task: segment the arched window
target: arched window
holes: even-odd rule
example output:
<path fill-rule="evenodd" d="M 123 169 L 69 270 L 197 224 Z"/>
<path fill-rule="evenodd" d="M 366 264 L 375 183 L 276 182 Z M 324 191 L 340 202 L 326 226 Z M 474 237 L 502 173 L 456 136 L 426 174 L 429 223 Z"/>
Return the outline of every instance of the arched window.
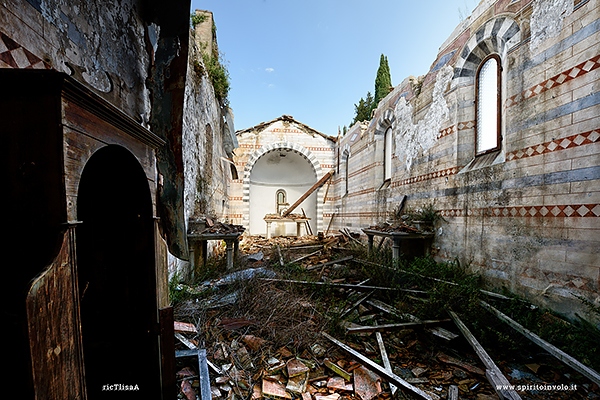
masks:
<path fill-rule="evenodd" d="M 288 205 L 287 199 L 287 195 L 285 191 L 286 190 L 280 189 L 276 191 L 276 195 L 277 213 L 281 214 L 289 204 Z"/>
<path fill-rule="evenodd" d="M 387 181 L 391 179 L 392 173 L 392 131 L 391 127 L 386 130 L 384 137 L 384 181 Z"/>
<path fill-rule="evenodd" d="M 344 179 L 345 189 L 344 193 L 348 195 L 349 189 L 349 152 L 345 151 L 343 155 L 344 167 Z"/>
<path fill-rule="evenodd" d="M 476 78 L 476 113 L 477 117 L 476 132 L 476 154 L 483 154 L 500 149 L 501 129 L 501 61 L 499 55 L 493 54 L 483 60 L 477 71 Z"/>

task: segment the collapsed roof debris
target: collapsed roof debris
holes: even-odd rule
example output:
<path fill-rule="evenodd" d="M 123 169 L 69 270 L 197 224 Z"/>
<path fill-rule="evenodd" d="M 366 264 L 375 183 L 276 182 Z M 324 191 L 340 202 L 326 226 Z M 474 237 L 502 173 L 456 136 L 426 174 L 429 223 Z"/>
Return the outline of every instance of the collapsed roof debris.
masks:
<path fill-rule="evenodd" d="M 503 322 L 481 308 L 491 304 L 505 310 L 529 305 L 521 300 L 481 290 L 477 280 L 427 259 L 401 264 L 392 262 L 388 246 L 370 256 L 351 231 L 327 237 L 278 237 L 268 240 L 258 237 L 244 237 L 239 246 L 246 255 L 239 258 L 239 270 L 221 275 L 214 271 L 214 276 L 197 284 L 175 286 L 179 300 L 175 307 L 177 334 L 180 395 L 187 399 L 216 400 L 300 399 L 305 400 L 442 399 L 598 399 L 599 384 L 546 354 L 528 350 L 525 343 L 508 335 Z M 538 385 L 536 390 L 520 391 L 494 387 L 500 374 L 508 385 Z M 490 329 L 519 349 L 511 351 L 489 336 Z M 481 362 L 476 353 L 484 348 L 495 369 Z M 474 351 L 468 340 L 481 335 L 479 347 Z M 203 384 L 202 362 L 208 366 L 209 380 Z M 545 385 L 567 389 L 550 391 L 539 389 Z M 599 359 L 598 350 L 594 350 L 587 361 Z"/>

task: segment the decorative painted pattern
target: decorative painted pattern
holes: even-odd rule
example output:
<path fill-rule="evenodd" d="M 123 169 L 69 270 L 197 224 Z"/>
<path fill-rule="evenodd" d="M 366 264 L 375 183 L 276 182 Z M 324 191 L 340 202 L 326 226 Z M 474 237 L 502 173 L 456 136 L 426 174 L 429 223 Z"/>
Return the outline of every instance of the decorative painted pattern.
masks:
<path fill-rule="evenodd" d="M 456 174 L 460 171 L 462 167 L 454 167 L 426 174 L 408 178 L 398 181 L 392 182 L 390 187 L 398 187 L 404 185 L 420 182 L 437 178 L 445 177 Z"/>
<path fill-rule="evenodd" d="M 332 148 L 326 147 L 306 147 L 309 151 L 314 152 L 332 152 L 333 150 Z"/>
<path fill-rule="evenodd" d="M 507 99 L 505 103 L 505 109 L 512 107 L 522 101 L 527 100 L 546 91 L 561 85 L 571 80 L 584 75 L 600 66 L 600 54 L 590 59 L 581 63 L 576 66 L 558 74 L 553 77 Z"/>
<path fill-rule="evenodd" d="M 6 35 L 0 32 L 0 67 L 6 68 L 23 69 L 52 69 L 51 66 L 16 42 Z"/>
<path fill-rule="evenodd" d="M 257 149 L 261 148 L 263 146 L 260 144 L 247 144 L 241 143 L 243 144 L 239 144 L 239 148 Z"/>
<path fill-rule="evenodd" d="M 465 210 L 463 209 L 449 209 L 440 211 L 440 215 L 444 217 L 538 217 L 600 217 L 600 204 L 583 204 L 581 205 L 554 205 L 530 206 L 494 207 L 478 208 Z"/>
<path fill-rule="evenodd" d="M 564 138 L 557 139 L 544 143 L 538 145 L 534 145 L 520 150 L 511 152 L 507 154 L 506 159 L 509 161 L 552 152 L 580 146 L 597 142 L 600 138 L 600 129 L 596 129 L 590 131 L 574 135 Z"/>
<path fill-rule="evenodd" d="M 476 121 L 468 121 L 464 122 L 460 122 L 447 128 L 440 130 L 437 139 L 444 137 L 462 130 L 474 129 L 476 125 Z"/>
<path fill-rule="evenodd" d="M 272 128 L 274 129 L 270 129 L 269 131 L 277 133 L 301 133 L 303 132 L 297 129 L 281 128 Z"/>

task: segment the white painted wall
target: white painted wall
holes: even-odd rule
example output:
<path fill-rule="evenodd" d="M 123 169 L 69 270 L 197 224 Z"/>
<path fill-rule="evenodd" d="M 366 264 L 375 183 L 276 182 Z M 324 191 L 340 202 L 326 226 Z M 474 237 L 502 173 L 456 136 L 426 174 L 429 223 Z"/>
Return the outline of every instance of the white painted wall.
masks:
<path fill-rule="evenodd" d="M 318 181 L 312 164 L 303 155 L 288 149 L 278 149 L 266 153 L 257 160 L 250 174 L 250 223 L 249 230 L 251 235 L 266 235 L 266 224 L 263 219 L 266 214 L 272 214 L 277 212 L 276 199 L 277 190 L 282 189 L 286 191 L 290 206 Z M 317 206 L 317 193 L 315 192 L 293 211 L 293 213 L 302 213 L 302 208 L 310 219 L 311 229 L 316 230 Z M 294 223 L 281 224 L 272 224 L 272 235 L 296 235 L 296 227 Z"/>

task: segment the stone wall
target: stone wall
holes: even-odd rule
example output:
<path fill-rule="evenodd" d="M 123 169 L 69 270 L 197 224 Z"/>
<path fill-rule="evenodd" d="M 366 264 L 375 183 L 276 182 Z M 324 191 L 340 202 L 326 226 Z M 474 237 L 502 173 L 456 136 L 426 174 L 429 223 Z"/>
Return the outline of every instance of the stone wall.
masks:
<path fill-rule="evenodd" d="M 206 71 L 202 57 L 203 46 L 200 38 L 201 32 L 198 28 L 190 34 L 190 45 L 184 102 L 182 147 L 184 166 L 184 214 L 187 227 L 191 220 L 202 220 L 207 216 L 216 221 L 228 222 L 229 216 L 229 188 L 232 177 L 231 159 L 234 139 L 232 118 L 228 118 L 232 111 L 222 106 L 215 96 L 214 90 Z M 169 263 L 170 276 L 177 272 L 180 278 L 190 277 L 190 262 L 171 256 Z M 209 252 L 213 252 L 218 242 L 210 241 Z M 211 21 L 202 23 L 212 25 L 212 13 L 208 13 Z M 210 39 L 216 45 L 214 38 Z"/>
<path fill-rule="evenodd" d="M 356 230 L 384 220 L 406 194 L 408 207 L 419 208 L 432 203 L 446 220 L 437 224 L 433 252 L 439 260 L 458 260 L 481 274 L 490 286 L 507 288 L 537 303 L 571 315 L 587 313 L 578 295 L 600 305 L 600 120 L 599 65 L 600 1 L 535 0 L 531 1 L 488 0 L 481 3 L 469 18 L 461 24 L 442 46 L 428 73 L 418 79 L 412 77 L 396 87 L 378 106 L 371 121 L 353 126 L 338 143 L 339 171 L 335 180 L 334 202 L 340 211 L 333 221 L 334 228 L 350 227 Z M 477 125 L 475 105 L 475 78 L 480 62 L 490 54 L 497 54 L 501 61 L 501 133 L 500 150 L 476 156 L 475 138 Z M 394 137 L 391 181 L 383 182 L 384 132 L 391 127 Z M 348 193 L 345 192 L 345 154 L 348 154 Z"/>

